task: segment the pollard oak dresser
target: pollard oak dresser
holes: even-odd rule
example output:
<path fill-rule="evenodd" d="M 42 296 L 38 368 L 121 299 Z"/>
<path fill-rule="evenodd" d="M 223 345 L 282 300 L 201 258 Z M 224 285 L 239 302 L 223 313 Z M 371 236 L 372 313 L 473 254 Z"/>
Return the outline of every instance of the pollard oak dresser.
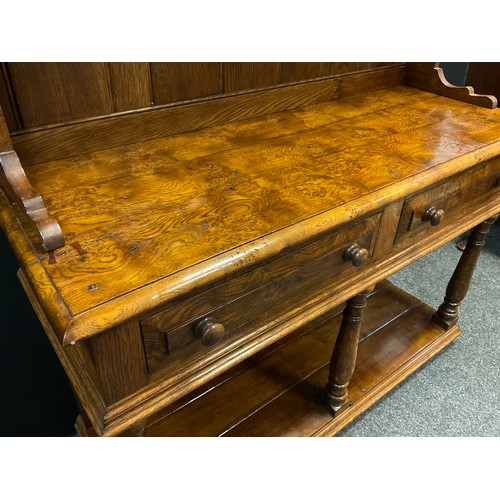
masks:
<path fill-rule="evenodd" d="M 475 94 L 473 88 L 451 86 L 436 63 L 5 63 L 1 65 L 0 164 L 0 223 L 19 261 L 19 278 L 67 374 L 81 410 L 75 426 L 80 436 L 328 436 L 336 433 L 459 335 L 458 312 L 489 229 L 500 210 L 500 118 L 495 97 Z M 468 230 L 472 232 L 437 311 L 389 283 L 390 275 Z"/>

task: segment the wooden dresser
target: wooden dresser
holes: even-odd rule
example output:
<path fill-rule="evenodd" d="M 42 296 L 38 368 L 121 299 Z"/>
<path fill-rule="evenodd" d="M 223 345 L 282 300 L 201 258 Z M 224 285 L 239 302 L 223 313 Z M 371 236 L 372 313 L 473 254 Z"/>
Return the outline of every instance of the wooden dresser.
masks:
<path fill-rule="evenodd" d="M 489 229 L 500 209 L 500 117 L 495 98 L 449 85 L 437 64 L 429 63 L 3 63 L 0 91 L 3 113 L 0 117 L 0 223 L 20 263 L 19 278 L 70 380 L 82 413 L 75 424 L 79 435 L 212 436 L 320 436 L 333 435 L 459 335 L 458 312 Z M 470 229 L 474 229 L 437 311 L 388 282 L 390 275 Z"/>

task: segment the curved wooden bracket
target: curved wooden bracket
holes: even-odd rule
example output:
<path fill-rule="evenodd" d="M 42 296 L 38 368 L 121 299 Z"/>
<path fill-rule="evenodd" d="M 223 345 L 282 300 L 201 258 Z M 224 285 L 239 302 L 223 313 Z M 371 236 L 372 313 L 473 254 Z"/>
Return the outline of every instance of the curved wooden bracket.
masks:
<path fill-rule="evenodd" d="M 405 84 L 422 90 L 431 92 L 435 94 L 487 108 L 492 109 L 497 107 L 498 101 L 496 97 L 491 95 L 476 94 L 473 87 L 469 86 L 455 86 L 448 82 L 442 68 L 439 67 L 439 63 L 407 63 L 407 72 Z"/>
<path fill-rule="evenodd" d="M 65 245 L 64 238 L 60 227 L 56 220 L 49 215 L 47 211 L 42 198 L 39 194 L 35 192 L 28 179 L 17 155 L 14 151 L 9 151 L 4 153 L 0 153 L 0 183 L 2 188 L 12 204 L 20 202 L 29 217 L 36 227 L 41 237 L 43 247 L 48 251 L 56 249 Z"/>

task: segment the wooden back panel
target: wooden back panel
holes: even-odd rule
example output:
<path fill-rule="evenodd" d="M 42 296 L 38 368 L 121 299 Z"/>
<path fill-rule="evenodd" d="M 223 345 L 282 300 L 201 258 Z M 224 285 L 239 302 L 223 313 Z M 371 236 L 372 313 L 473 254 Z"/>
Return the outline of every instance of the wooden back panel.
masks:
<path fill-rule="evenodd" d="M 15 149 L 24 167 L 118 146 L 196 130 L 207 127 L 283 111 L 401 84 L 404 77 L 405 65 L 401 63 L 119 63 L 90 63 L 0 63 L 0 101 Z"/>
<path fill-rule="evenodd" d="M 329 63 L 264 63 L 250 62 L 152 63 L 86 62 L 74 63 L 24 62 L 20 63 L 2 63 L 0 79 L 0 104 L 3 109 L 11 132 L 47 125 L 168 104 L 264 88 L 311 79 L 351 73 L 394 64 L 390 63 Z"/>
<path fill-rule="evenodd" d="M 13 145 L 24 167 L 36 164 L 132 143 L 283 111 L 401 84 L 404 78 L 406 85 L 489 108 L 496 107 L 497 101 L 495 97 L 476 95 L 471 87 L 457 87 L 449 84 L 437 63 L 362 63 L 305 62 L 261 63 L 254 62 L 146 63 L 95 62 L 69 63 L 0 63 L 0 103 Z"/>

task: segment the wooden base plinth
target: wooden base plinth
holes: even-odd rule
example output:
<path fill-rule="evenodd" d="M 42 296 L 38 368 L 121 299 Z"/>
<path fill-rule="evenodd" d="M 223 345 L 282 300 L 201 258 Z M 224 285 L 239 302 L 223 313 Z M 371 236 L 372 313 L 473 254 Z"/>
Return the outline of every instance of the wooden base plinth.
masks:
<path fill-rule="evenodd" d="M 251 358 L 179 401 L 150 418 L 146 425 L 145 436 L 333 436 L 448 344 L 461 333 L 457 325 L 445 330 L 431 321 L 435 310 L 388 282 L 384 282 L 369 298 L 364 317 L 356 367 L 349 386 L 349 405 L 334 417 L 315 400 L 328 381 L 328 367 L 336 336 L 342 317 L 338 314 L 299 331 Z"/>

